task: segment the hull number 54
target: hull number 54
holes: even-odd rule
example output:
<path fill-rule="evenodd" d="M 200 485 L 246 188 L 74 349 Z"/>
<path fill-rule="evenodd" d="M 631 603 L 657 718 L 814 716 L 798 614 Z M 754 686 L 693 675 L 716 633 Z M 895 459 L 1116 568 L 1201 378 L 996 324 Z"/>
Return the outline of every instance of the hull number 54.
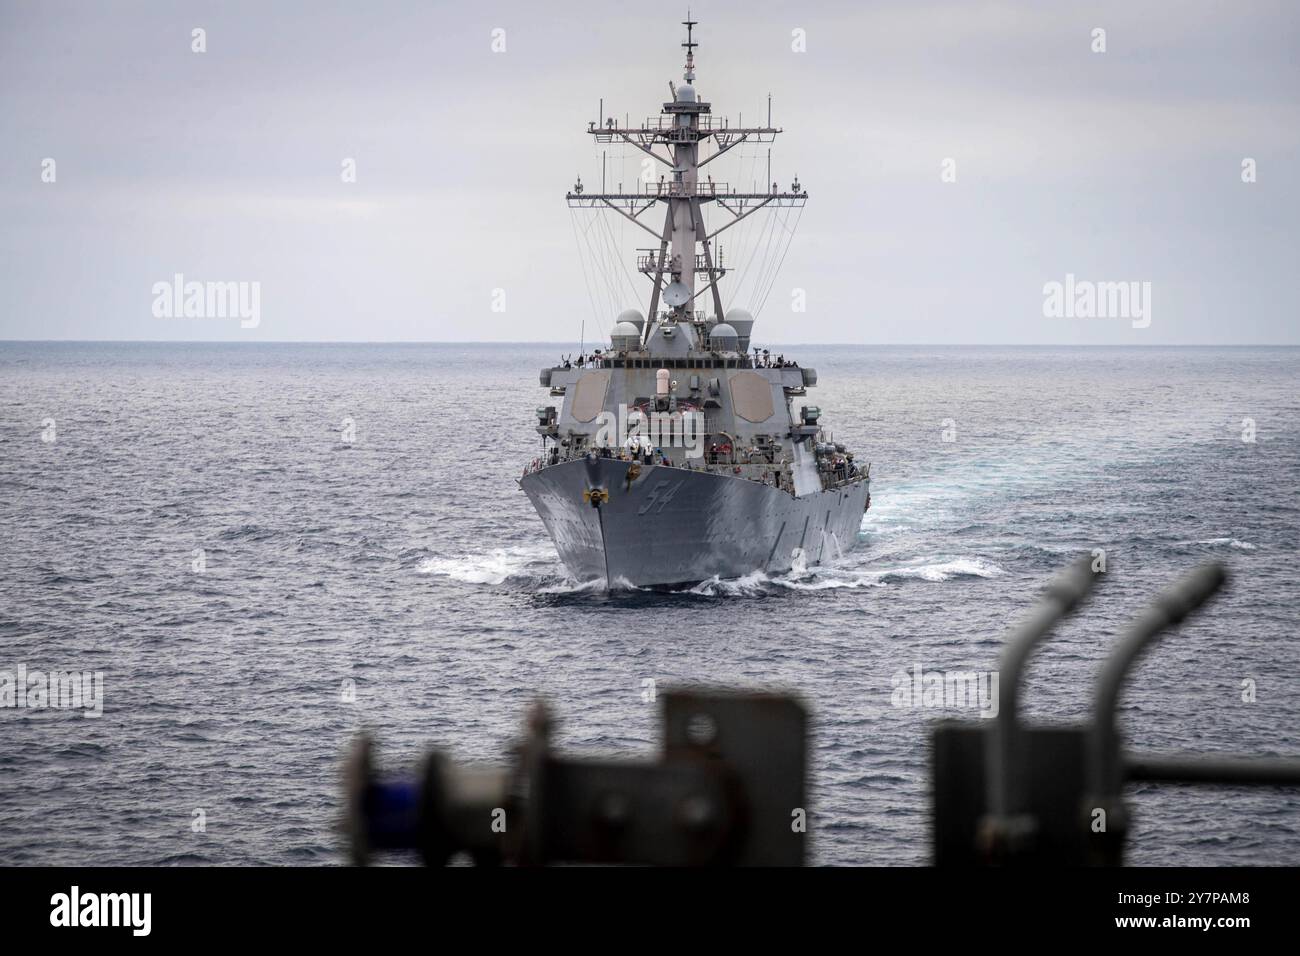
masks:
<path fill-rule="evenodd" d="M 657 505 L 656 513 L 662 513 L 663 509 L 673 498 L 684 482 L 678 481 L 665 491 L 666 487 L 672 483 L 666 479 L 658 482 L 649 493 L 645 502 L 638 511 L 638 515 L 644 515 L 648 513 Z"/>

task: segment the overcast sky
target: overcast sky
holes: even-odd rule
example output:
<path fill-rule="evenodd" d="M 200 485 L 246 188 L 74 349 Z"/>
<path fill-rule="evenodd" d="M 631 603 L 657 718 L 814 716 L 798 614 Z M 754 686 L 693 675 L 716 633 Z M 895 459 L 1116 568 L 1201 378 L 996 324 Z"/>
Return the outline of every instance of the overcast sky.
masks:
<path fill-rule="evenodd" d="M 567 208 L 563 195 L 579 173 L 590 190 L 600 184 L 601 154 L 585 131 L 603 95 L 606 115 L 655 116 L 681 72 L 684 4 L 375 2 L 39 3 L 0 0 L 0 339 L 454 340 L 567 341 L 608 327 L 618 307 L 645 307 L 649 289 L 628 258 L 648 239 L 608 212 L 610 230 Z M 1293 2 L 1014 2 L 694 2 L 699 93 L 718 114 L 755 125 L 773 94 L 773 177 L 786 187 L 796 173 L 811 197 L 754 332 L 762 341 L 891 343 L 1300 344 L 1296 291 L 1300 260 L 1300 5 Z M 155 316 L 153 286 L 179 272 L 188 280 L 260 283 L 260 322 Z M 1151 283 L 1150 320 L 1044 316 L 1045 283 L 1075 281 Z M 738 226 L 724 247 L 737 306 L 754 307 L 763 234 Z M 738 150 L 709 168 L 717 180 L 748 186 L 766 179 L 766 151 Z M 608 150 L 609 187 L 641 172 L 629 149 Z M 192 51 L 194 28 L 206 30 L 206 53 Z M 1244 159 L 1254 159 L 1257 182 L 1242 182 Z M 357 164 L 354 184 L 340 175 L 347 158 Z M 1094 52 L 1096 27 L 1105 29 L 1105 53 Z M 493 52 L 495 29 L 504 30 L 504 52 Z"/>

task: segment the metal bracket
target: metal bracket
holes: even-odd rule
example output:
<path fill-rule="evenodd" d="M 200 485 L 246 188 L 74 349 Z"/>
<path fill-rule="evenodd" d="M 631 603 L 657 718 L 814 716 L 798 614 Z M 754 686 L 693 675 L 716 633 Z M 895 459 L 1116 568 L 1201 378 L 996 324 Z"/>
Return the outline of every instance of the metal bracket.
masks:
<path fill-rule="evenodd" d="M 1092 588 L 1093 576 L 1085 557 L 1058 576 L 1026 622 L 1009 636 L 1001 662 L 999 714 L 996 726 L 946 721 L 933 732 L 934 844 L 936 864 L 1041 863 L 1120 865 L 1128 830 L 1128 813 L 1121 794 L 1126 779 L 1198 784 L 1300 785 L 1300 760 L 1274 759 L 1129 757 L 1124 754 L 1117 725 L 1116 708 L 1123 681 L 1139 657 L 1160 634 L 1200 608 L 1226 582 L 1226 571 L 1219 563 L 1200 566 L 1158 596 L 1122 636 L 1099 674 L 1091 724 L 1085 727 L 1023 727 L 1017 719 L 1019 677 L 1031 653 L 1054 624 L 1076 607 Z"/>

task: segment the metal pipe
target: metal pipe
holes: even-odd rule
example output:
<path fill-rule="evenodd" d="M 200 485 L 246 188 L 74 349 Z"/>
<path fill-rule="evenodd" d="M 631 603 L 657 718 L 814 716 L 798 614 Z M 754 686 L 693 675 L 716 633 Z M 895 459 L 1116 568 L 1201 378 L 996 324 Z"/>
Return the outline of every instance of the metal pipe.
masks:
<path fill-rule="evenodd" d="M 1018 808 L 1016 762 L 1018 743 L 1017 709 L 1020 677 L 1030 655 L 1052 627 L 1080 604 L 1096 584 L 1097 576 L 1092 569 L 1092 555 L 1086 555 L 1076 560 L 1049 583 L 1046 593 L 1023 623 L 1006 638 L 1000 664 L 997 730 L 991 737 L 992 751 L 990 755 L 988 781 L 988 808 L 993 815 L 1013 814 Z"/>
<path fill-rule="evenodd" d="M 1097 683 L 1090 746 L 1090 782 L 1093 794 L 1099 799 L 1118 798 L 1122 783 L 1123 770 L 1120 759 L 1116 707 L 1124 679 L 1143 652 L 1162 632 L 1178 623 L 1208 600 L 1227 581 L 1226 569 L 1215 561 L 1196 568 L 1158 596 L 1129 627 L 1103 666 Z"/>
<path fill-rule="evenodd" d="M 1127 779 L 1133 781 L 1194 784 L 1293 785 L 1300 785 L 1300 758 L 1240 758 L 1211 755 L 1176 756 L 1143 755 L 1124 759 L 1124 772 Z"/>

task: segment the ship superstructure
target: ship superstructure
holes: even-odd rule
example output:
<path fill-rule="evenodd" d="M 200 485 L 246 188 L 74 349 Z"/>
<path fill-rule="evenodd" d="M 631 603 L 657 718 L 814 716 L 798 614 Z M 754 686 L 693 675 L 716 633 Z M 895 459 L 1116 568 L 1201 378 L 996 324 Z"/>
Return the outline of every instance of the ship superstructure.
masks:
<path fill-rule="evenodd" d="M 637 270 L 650 281 L 648 310 L 624 310 L 612 330 L 608 344 L 541 371 L 541 382 L 555 401 L 537 410 L 543 453 L 528 466 L 519 484 L 537 509 L 566 566 L 580 580 L 603 580 L 608 587 L 676 585 L 815 564 L 854 546 L 864 510 L 869 506 L 869 467 L 825 435 L 817 407 L 797 403 L 818 380 L 814 370 L 750 346 L 755 318 L 745 309 L 724 310 L 718 283 L 728 271 L 715 255 L 719 234 L 760 211 L 803 206 L 809 195 L 796 179 L 787 190 L 772 182 L 763 190 L 740 191 L 712 179 L 708 164 L 742 143 L 771 143 L 782 130 L 770 126 L 742 127 L 717 119 L 695 90 L 695 21 L 687 18 L 683 84 L 669 84 L 672 97 L 659 114 L 635 128 L 612 119 L 593 122 L 588 131 L 598 143 L 623 143 L 640 150 L 665 168 L 662 177 L 633 192 L 588 192 L 579 180 L 566 197 L 571 207 L 617 212 L 657 241 L 637 256 Z M 702 210 L 708 203 L 726 221 L 708 230 Z M 649 225 L 653 210 L 664 209 L 662 228 Z"/>

